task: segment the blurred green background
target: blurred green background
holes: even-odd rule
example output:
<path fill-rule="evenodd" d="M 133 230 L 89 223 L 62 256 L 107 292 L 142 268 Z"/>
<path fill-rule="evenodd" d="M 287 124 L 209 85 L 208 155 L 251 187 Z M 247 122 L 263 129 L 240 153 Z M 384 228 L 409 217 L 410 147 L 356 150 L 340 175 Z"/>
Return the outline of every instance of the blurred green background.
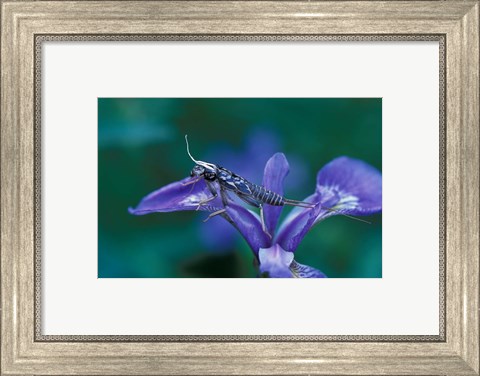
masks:
<path fill-rule="evenodd" d="M 186 155 L 184 135 L 188 134 L 192 153 L 195 158 L 224 166 L 256 183 L 261 184 L 264 165 L 270 156 L 277 151 L 284 152 L 292 168 L 286 180 L 285 197 L 301 200 L 314 192 L 316 175 L 320 168 L 334 158 L 344 155 L 364 160 L 382 171 L 382 102 L 380 98 L 98 98 L 98 278 L 212 277 L 256 277 L 252 253 L 241 236 L 223 219 L 217 216 L 205 224 L 206 212 L 155 213 L 143 216 L 131 216 L 126 209 L 136 206 L 145 195 L 167 184 L 188 176 L 194 163 Z M 311 230 L 296 251 L 295 260 L 319 269 L 331 278 L 377 278 L 382 276 L 382 246 L 381 213 L 367 218 L 371 225 L 339 216 L 326 219 Z M 292 208 L 285 207 L 282 217 Z"/>

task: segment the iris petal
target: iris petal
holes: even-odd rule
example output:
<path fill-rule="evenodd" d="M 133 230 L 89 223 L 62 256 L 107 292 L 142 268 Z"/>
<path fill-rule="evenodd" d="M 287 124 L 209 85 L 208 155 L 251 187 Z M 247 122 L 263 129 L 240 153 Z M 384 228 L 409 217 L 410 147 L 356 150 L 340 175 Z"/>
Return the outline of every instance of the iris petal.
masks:
<path fill-rule="evenodd" d="M 268 161 L 265 167 L 263 181 L 263 186 L 267 189 L 280 195 L 283 196 L 283 187 L 284 181 L 289 172 L 289 165 L 284 153 L 275 153 Z M 266 204 L 263 207 L 265 224 L 269 233 L 273 235 L 280 215 L 282 210 L 282 206 L 274 206 Z"/>
<path fill-rule="evenodd" d="M 317 188 L 316 192 L 324 206 L 336 209 L 341 213 L 353 215 L 368 215 L 380 212 L 382 209 L 382 175 L 378 170 L 363 161 L 346 157 L 340 157 L 335 159 L 323 167 L 319 172 L 317 176 Z M 327 202 L 327 197 L 336 197 L 336 200 L 329 200 L 332 202 Z"/>
<path fill-rule="evenodd" d="M 286 252 L 280 245 L 276 244 L 271 247 L 267 248 L 261 248 L 259 252 L 260 269 L 260 273 L 265 273 L 271 278 L 289 278 L 294 277 L 290 269 L 290 266 L 293 260 L 294 254 L 291 252 Z"/>
<path fill-rule="evenodd" d="M 279 243 L 287 252 L 294 252 L 305 236 L 315 223 L 318 218 L 323 218 L 331 215 L 331 212 L 322 209 L 321 205 L 317 205 L 313 208 L 295 208 L 287 217 L 278 232 L 275 242 Z M 317 196 L 313 195 L 304 200 L 307 202 L 313 202 L 309 200 Z"/>
<path fill-rule="evenodd" d="M 232 223 L 246 240 L 250 247 L 254 252 L 257 255 L 260 248 L 270 247 L 271 238 L 263 231 L 259 216 L 251 211 L 238 204 L 231 202 L 226 208 L 227 213 L 233 223 Z"/>
<path fill-rule="evenodd" d="M 213 196 L 208 189 L 203 178 L 194 183 L 192 182 L 198 178 L 190 178 L 190 177 L 167 185 L 149 194 L 143 198 L 136 208 L 129 208 L 130 214 L 137 215 L 142 215 L 157 212 L 167 212 L 191 210 L 197 210 L 199 203 Z M 218 197 L 204 205 L 200 206 L 199 210 L 209 211 L 212 212 L 221 209 L 223 206 L 220 198 Z"/>
<path fill-rule="evenodd" d="M 327 277 L 324 273 L 319 270 L 309 266 L 301 264 L 293 260 L 293 261 L 290 266 L 290 270 L 292 271 L 294 277 L 299 278 L 327 278 Z"/>

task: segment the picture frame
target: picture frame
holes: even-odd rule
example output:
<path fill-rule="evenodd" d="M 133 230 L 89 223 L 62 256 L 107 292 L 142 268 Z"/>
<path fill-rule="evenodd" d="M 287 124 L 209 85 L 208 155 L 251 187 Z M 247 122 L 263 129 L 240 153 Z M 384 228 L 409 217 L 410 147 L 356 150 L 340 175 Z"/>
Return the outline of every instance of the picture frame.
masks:
<path fill-rule="evenodd" d="M 479 341 L 479 30 L 479 1 L 326 1 L 314 2 L 250 1 L 94 1 L 2 1 L 1 73 L 1 374 L 24 375 L 53 374 L 104 375 L 111 374 L 140 375 L 195 374 L 412 374 L 455 374 L 476 375 L 480 374 Z M 407 40 L 420 36 L 438 39 L 445 48 L 444 63 L 445 90 L 439 100 L 446 125 L 444 135 L 444 191 L 441 195 L 444 212 L 444 259 L 439 272 L 443 280 L 441 335 L 427 338 L 408 336 L 402 338 L 349 336 L 324 338 L 271 336 L 259 338 L 193 336 L 183 338 L 119 337 L 111 336 L 41 336 L 39 316 L 41 303 L 38 291 L 40 282 L 41 216 L 38 186 L 40 182 L 40 147 L 36 124 L 41 115 L 39 101 L 40 75 L 36 74 L 39 43 L 43 40 L 117 40 L 168 37 L 174 40 L 214 40 L 233 41 L 243 37 L 261 40 L 293 40 L 314 35 L 335 40 L 378 40 L 389 37 Z"/>

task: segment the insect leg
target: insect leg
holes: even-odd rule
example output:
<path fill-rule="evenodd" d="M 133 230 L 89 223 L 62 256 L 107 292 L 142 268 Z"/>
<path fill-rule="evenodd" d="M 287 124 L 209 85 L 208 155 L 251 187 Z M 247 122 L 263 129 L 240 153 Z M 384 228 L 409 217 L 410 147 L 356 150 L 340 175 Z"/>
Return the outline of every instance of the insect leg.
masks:
<path fill-rule="evenodd" d="M 222 214 L 226 212 L 226 209 L 221 209 L 212 213 L 204 220 L 203 221 L 203 222 L 207 222 L 210 219 L 217 215 L 218 215 Z"/>
<path fill-rule="evenodd" d="M 272 236 L 268 231 L 265 224 L 264 217 L 263 208 L 263 204 L 259 201 L 252 197 L 248 195 L 237 193 L 237 196 L 246 203 L 259 208 L 260 210 L 260 217 L 262 226 L 262 230 L 272 239 Z"/>
<path fill-rule="evenodd" d="M 204 181 L 212 194 L 212 197 L 200 201 L 196 210 L 198 211 L 202 205 L 204 205 L 209 202 L 213 200 L 218 197 L 218 194 L 216 190 L 214 185 L 210 182 L 206 180 Z"/>
<path fill-rule="evenodd" d="M 272 238 L 272 236 L 268 231 L 265 224 L 263 208 L 263 204 L 260 204 L 259 209 L 260 207 L 260 216 L 262 227 L 263 232 L 267 234 L 270 238 L 271 240 Z"/>
<path fill-rule="evenodd" d="M 224 207 L 228 206 L 229 202 L 230 199 L 231 201 L 231 197 L 228 194 L 228 190 L 221 185 L 220 186 L 220 193 L 223 205 L 224 205 Z"/>
<path fill-rule="evenodd" d="M 225 208 L 216 211 L 210 214 L 203 222 L 206 222 L 213 217 L 221 214 L 221 215 L 231 223 L 234 224 L 227 212 L 225 207 L 227 206 L 229 202 L 227 201 L 231 198 L 228 195 L 228 194 L 227 190 L 220 185 L 220 193 L 224 207 Z M 217 193 L 216 191 L 215 194 Z"/>

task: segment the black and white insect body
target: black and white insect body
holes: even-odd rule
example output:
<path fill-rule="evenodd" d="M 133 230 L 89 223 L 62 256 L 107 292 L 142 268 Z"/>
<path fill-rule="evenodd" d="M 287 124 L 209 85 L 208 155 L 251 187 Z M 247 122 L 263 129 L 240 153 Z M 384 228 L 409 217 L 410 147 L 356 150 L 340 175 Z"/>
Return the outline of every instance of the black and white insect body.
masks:
<path fill-rule="evenodd" d="M 304 202 L 291 200 L 285 198 L 279 194 L 267 189 L 260 185 L 251 182 L 227 169 L 218 166 L 217 175 L 217 179 L 219 182 L 221 187 L 236 194 L 239 198 L 252 205 L 257 207 L 261 207 L 261 204 L 266 204 L 274 206 L 281 206 L 288 205 L 299 206 L 309 208 L 313 208 L 315 205 Z"/>
<path fill-rule="evenodd" d="M 279 194 L 267 189 L 260 185 L 253 183 L 225 168 L 211 163 L 195 160 L 190 153 L 189 148 L 187 134 L 185 137 L 188 155 L 196 164 L 192 170 L 190 175 L 198 178 L 187 184 L 193 184 L 203 178 L 212 195 L 211 197 L 200 202 L 197 209 L 218 197 L 217 189 L 214 183 L 217 182 L 220 189 L 220 193 L 224 207 L 228 206 L 229 202 L 229 197 L 227 192 L 232 192 L 239 198 L 248 204 L 260 209 L 260 214 L 263 231 L 267 233 L 263 215 L 263 205 L 266 204 L 274 206 L 279 206 L 290 205 L 308 208 L 312 208 L 316 205 L 310 203 L 287 199 Z M 224 213 L 227 210 L 224 208 L 209 215 L 208 219 L 216 215 Z"/>

